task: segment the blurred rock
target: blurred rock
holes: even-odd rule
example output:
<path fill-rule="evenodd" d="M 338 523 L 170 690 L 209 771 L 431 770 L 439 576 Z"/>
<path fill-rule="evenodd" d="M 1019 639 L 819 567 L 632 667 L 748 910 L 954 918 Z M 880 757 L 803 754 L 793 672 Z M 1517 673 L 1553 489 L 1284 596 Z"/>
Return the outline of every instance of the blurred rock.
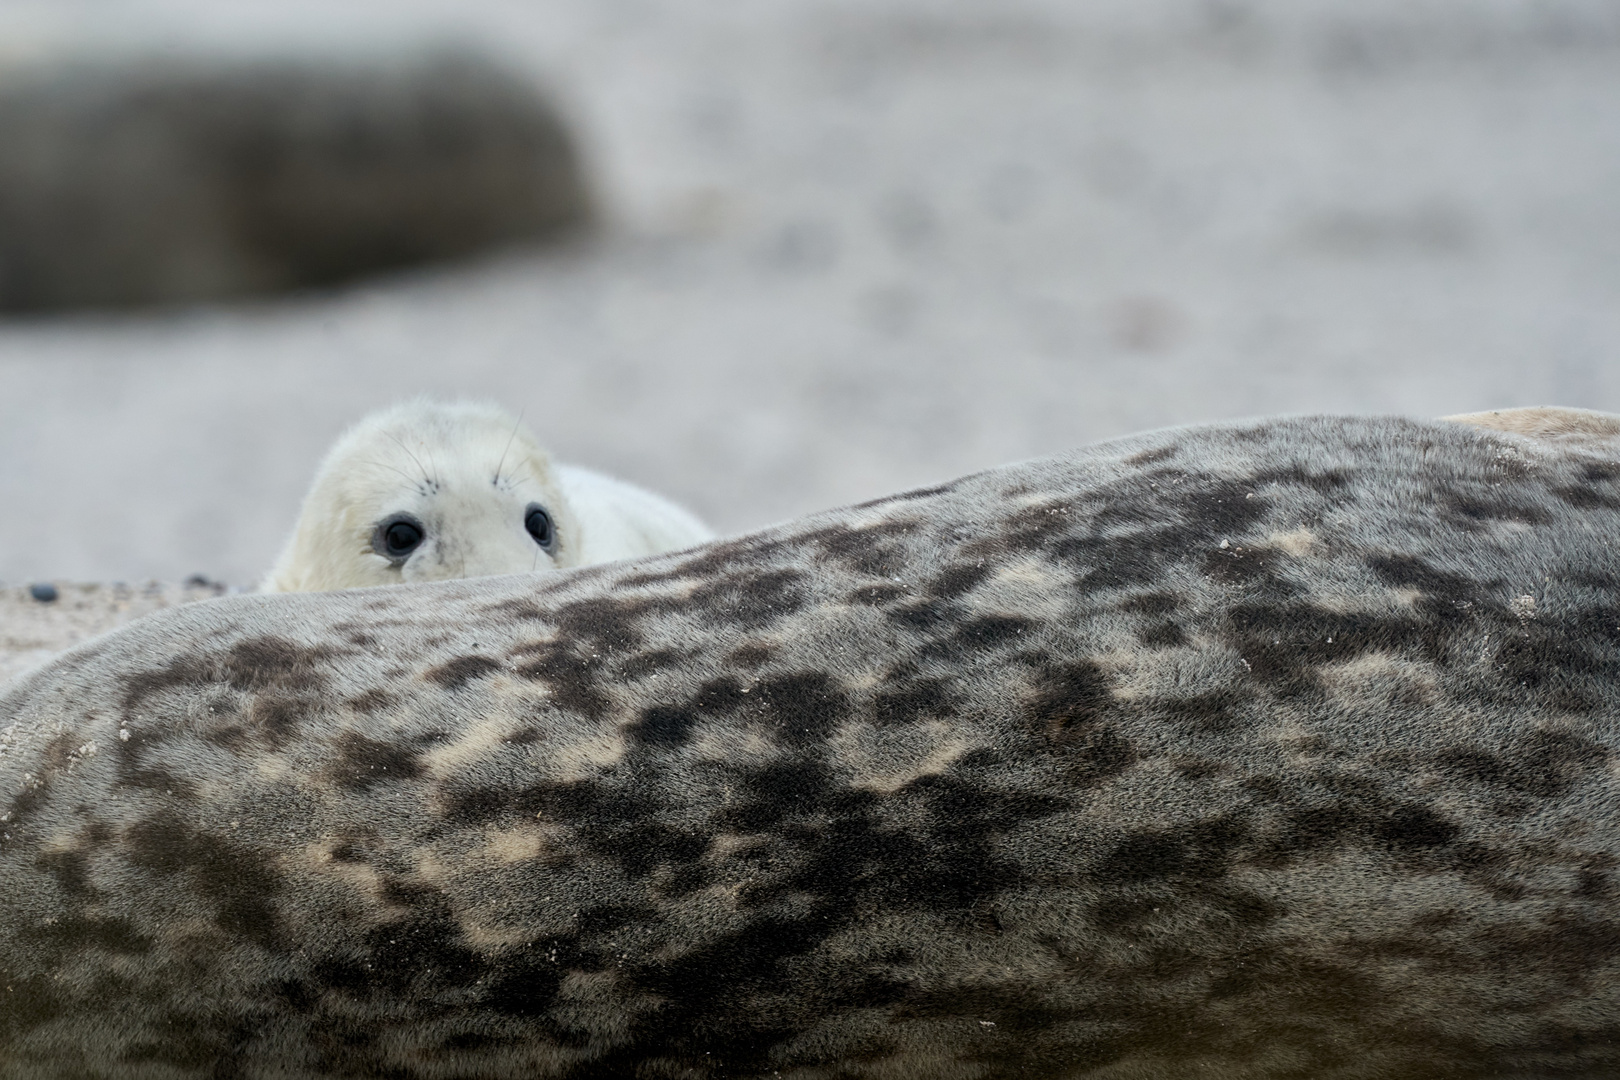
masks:
<path fill-rule="evenodd" d="M 23 311 L 82 306 L 183 303 L 324 285 L 366 273 L 469 253 L 488 246 L 547 235 L 588 218 L 589 200 L 572 139 L 558 117 L 529 82 L 471 53 L 427 53 L 385 61 L 290 59 L 208 60 L 157 55 L 112 61 L 77 61 L 0 78 L 0 310 Z"/>

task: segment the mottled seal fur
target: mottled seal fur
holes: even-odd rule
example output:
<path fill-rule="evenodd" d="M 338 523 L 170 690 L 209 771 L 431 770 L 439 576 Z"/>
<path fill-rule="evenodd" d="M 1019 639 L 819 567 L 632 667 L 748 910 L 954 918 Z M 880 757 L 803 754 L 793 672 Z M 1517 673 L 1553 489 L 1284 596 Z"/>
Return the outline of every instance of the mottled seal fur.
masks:
<path fill-rule="evenodd" d="M 437 402 L 424 397 L 370 414 L 342 435 L 320 464 L 290 538 L 259 588 L 266 592 L 316 591 L 569 568 L 683 549 L 713 538 L 713 533 L 691 513 L 652 492 L 584 468 L 554 463 L 521 422 L 494 405 L 474 402 Z M 400 548 L 390 543 L 390 528 L 405 528 L 416 543 Z M 544 532 L 532 527 L 537 513 Z"/>
<path fill-rule="evenodd" d="M 1398 419 L 1301 418 L 1157 432 L 889 498 L 686 552 L 566 573 L 310 595 L 224 598 L 158 614 L 69 654 L 1 697 L 0 1073 L 15 1078 L 970 1078 L 1611 1078 L 1620 1072 L 1620 448 L 1602 432 L 1554 438 Z"/>

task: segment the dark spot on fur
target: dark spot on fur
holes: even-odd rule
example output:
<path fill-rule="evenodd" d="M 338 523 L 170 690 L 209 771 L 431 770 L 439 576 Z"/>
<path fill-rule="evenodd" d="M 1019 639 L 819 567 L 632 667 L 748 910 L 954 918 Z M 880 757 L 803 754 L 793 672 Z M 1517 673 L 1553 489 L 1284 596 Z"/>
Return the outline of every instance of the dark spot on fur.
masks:
<path fill-rule="evenodd" d="M 215 924 L 230 937 L 243 939 L 269 951 L 278 952 L 283 948 L 274 900 L 282 888 L 273 857 L 209 832 L 194 829 L 173 814 L 161 813 L 131 826 L 125 835 L 129 861 L 135 866 L 166 876 L 185 874 L 193 886 L 216 904 Z"/>
<path fill-rule="evenodd" d="M 618 674 L 620 678 L 628 680 L 638 680 L 660 672 L 678 668 L 691 659 L 690 654 L 670 649 L 658 649 L 639 653 L 619 665 Z"/>
<path fill-rule="evenodd" d="M 913 631 L 925 633 L 956 629 L 959 621 L 959 615 L 956 607 L 948 602 L 937 600 L 926 600 L 891 609 L 887 614 L 889 618 Z"/>
<path fill-rule="evenodd" d="M 422 769 L 416 754 L 404 746 L 372 739 L 355 732 L 347 732 L 334 741 L 338 756 L 329 768 L 330 774 L 339 785 L 351 790 L 364 792 L 379 784 L 414 779 L 422 775 Z"/>
<path fill-rule="evenodd" d="M 1416 803 L 1410 803 L 1401 807 L 1381 823 L 1377 831 L 1379 836 L 1400 848 L 1430 848 L 1452 843 L 1459 831 L 1458 826 L 1442 817 L 1429 807 Z"/>
<path fill-rule="evenodd" d="M 1553 493 L 1570 506 L 1578 510 L 1587 511 L 1597 510 L 1620 511 L 1620 491 L 1610 490 L 1601 490 L 1590 483 L 1583 485 L 1571 485 L 1553 489 Z"/>
<path fill-rule="evenodd" d="M 1171 760 L 1172 765 L 1180 776 L 1191 781 L 1205 780 L 1225 772 L 1230 768 L 1226 763 L 1208 758 L 1184 757 L 1176 757 Z"/>
<path fill-rule="evenodd" d="M 532 600 L 515 598 L 501 601 L 488 605 L 486 609 L 507 619 L 542 622 L 548 622 L 550 618 L 547 612 Z"/>
<path fill-rule="evenodd" d="M 1013 513 L 1002 528 L 1003 535 L 1009 547 L 1019 550 L 1038 550 L 1056 538 L 1067 535 L 1076 523 L 1073 504 L 1068 500 L 1050 499 Z"/>
<path fill-rule="evenodd" d="M 1089 661 L 1073 661 L 1038 673 L 1035 692 L 1025 710 L 1027 721 L 1034 730 L 1052 742 L 1063 743 L 1083 738 L 1088 729 L 1104 717 L 1112 701 L 1108 678 L 1099 666 Z"/>
<path fill-rule="evenodd" d="M 126 717 L 147 698 L 171 689 L 198 688 L 217 681 L 218 672 L 214 664 L 203 658 L 195 656 L 182 656 L 155 670 L 145 670 L 125 679 L 122 709 Z"/>
<path fill-rule="evenodd" d="M 1281 467 L 1257 470 L 1252 476 L 1250 483 L 1257 488 L 1268 484 L 1291 485 L 1305 487 L 1320 495 L 1327 496 L 1338 494 L 1350 485 L 1349 477 L 1341 470 L 1329 470 L 1315 471 L 1296 463 Z"/>
<path fill-rule="evenodd" d="M 1368 566 L 1383 583 L 1394 587 L 1415 588 L 1434 597 L 1450 601 L 1476 601 L 1489 585 L 1478 580 L 1438 569 L 1421 558 L 1404 555 L 1380 555 L 1367 559 Z"/>
<path fill-rule="evenodd" d="M 1127 457 L 1125 463 L 1132 466 L 1140 467 L 1159 463 L 1175 456 L 1178 448 L 1174 445 L 1142 451 Z"/>
<path fill-rule="evenodd" d="M 787 546 L 788 541 L 766 535 L 755 535 L 710 543 L 683 557 L 678 557 L 672 569 L 638 570 L 618 578 L 616 584 L 625 587 L 635 587 L 663 585 L 679 581 L 702 581 L 734 573 L 750 564 L 766 561 Z"/>
<path fill-rule="evenodd" d="M 740 668 L 756 669 L 768 663 L 777 652 L 778 646 L 770 642 L 756 641 L 741 646 L 735 649 L 724 658 L 726 663 Z"/>
<path fill-rule="evenodd" d="M 41 755 L 41 767 L 32 781 L 26 781 L 21 792 L 13 796 L 1 821 L 14 828 L 29 818 L 34 810 L 46 801 L 54 776 L 72 762 L 76 748 L 84 743 L 76 733 L 67 732 L 56 736 L 47 743 Z"/>
<path fill-rule="evenodd" d="M 888 541 L 892 537 L 906 534 L 915 527 L 912 521 L 887 522 L 862 528 L 831 528 L 822 530 L 810 537 L 826 556 L 839 562 L 858 573 L 871 577 L 892 577 L 902 572 L 906 564 L 904 547 Z"/>
<path fill-rule="evenodd" d="M 1018 643 L 1033 624 L 1027 619 L 1009 616 L 985 616 L 959 622 L 954 633 L 947 638 L 932 642 L 923 649 L 923 656 L 969 663 L 976 654 Z"/>
<path fill-rule="evenodd" d="M 789 745 L 801 745 L 822 739 L 849 716 L 850 704 L 848 696 L 833 677 L 825 673 L 812 671 L 785 675 L 761 681 L 754 692 L 766 710 L 765 716 Z"/>
<path fill-rule="evenodd" d="M 1117 497 L 1100 497 L 1094 513 L 1076 523 L 1085 527 L 1070 529 L 1067 521 L 1080 515 L 1037 506 L 1035 522 L 1020 524 L 1031 512 L 1023 511 L 1013 517 L 1014 540 L 1021 546 L 1044 548 L 1051 556 L 1079 569 L 1081 586 L 1089 591 L 1160 586 L 1171 569 L 1200 557 L 1225 537 L 1235 542 L 1267 516 L 1269 499 L 1255 496 L 1248 483 L 1166 469 L 1135 480 L 1128 491 L 1108 492 Z M 1158 487 L 1148 489 L 1149 497 L 1140 489 L 1143 479 Z"/>
<path fill-rule="evenodd" d="M 1294 694 L 1318 692 L 1321 669 L 1326 665 L 1344 663 L 1374 652 L 1388 652 L 1424 662 L 1442 663 L 1454 638 L 1454 625 L 1467 619 L 1464 609 L 1435 607 L 1432 612 L 1392 617 L 1374 613 L 1342 612 L 1291 603 L 1233 605 L 1229 610 L 1226 637 L 1247 663 L 1254 677 L 1279 692 Z"/>
<path fill-rule="evenodd" d="M 872 722 L 879 726 L 901 725 L 954 714 L 953 699 L 946 679 L 930 678 L 904 682 L 886 688 L 875 695 L 872 704 Z"/>
<path fill-rule="evenodd" d="M 426 677 L 447 690 L 460 690 L 471 681 L 487 676 L 502 669 L 502 663 L 494 658 L 478 655 L 468 655 L 455 658 L 426 672 Z"/>
<path fill-rule="evenodd" d="M 1152 648 L 1163 648 L 1178 647 L 1187 644 L 1186 635 L 1175 622 L 1165 621 L 1148 626 L 1138 632 L 1138 640 L 1145 646 Z"/>
<path fill-rule="evenodd" d="M 328 647 L 307 648 L 275 635 L 244 639 L 221 656 L 212 658 L 181 657 L 155 671 L 144 672 L 126 680 L 122 703 L 126 721 L 146 698 L 175 688 L 196 691 L 222 684 L 237 692 L 254 695 L 245 715 L 224 714 L 202 733 L 206 739 L 241 754 L 261 745 L 277 751 L 299 736 L 304 712 L 320 707 L 319 696 L 327 686 L 326 664 L 339 653 Z M 120 783 L 189 791 L 192 786 L 169 774 L 158 775 L 138 762 L 142 753 L 162 739 L 136 728 L 136 737 L 120 744 Z M 210 716 L 218 715 L 217 707 L 210 705 Z"/>
<path fill-rule="evenodd" d="M 354 711 L 367 714 L 392 710 L 397 706 L 397 700 L 392 694 L 379 688 L 373 688 L 349 700 L 348 704 Z"/>
<path fill-rule="evenodd" d="M 1162 708 L 1172 721 L 1196 732 L 1218 734 L 1230 732 L 1242 722 L 1244 712 L 1254 704 L 1252 697 L 1233 688 L 1224 688 L 1200 694 L 1167 700 L 1161 705 L 1155 703 L 1155 710 Z"/>
<path fill-rule="evenodd" d="M 124 955 L 138 955 L 148 953 L 153 945 L 153 937 L 138 931 L 128 919 L 119 917 L 101 918 L 69 914 L 27 934 L 41 944 L 59 949 L 74 950 L 93 948 Z"/>
<path fill-rule="evenodd" d="M 338 652 L 326 646 L 308 648 L 283 638 L 264 636 L 245 640 L 232 647 L 225 656 L 222 664 L 224 679 L 235 689 L 246 692 L 274 690 L 315 693 L 324 689 L 327 681 L 325 666 Z"/>
<path fill-rule="evenodd" d="M 1274 586 L 1274 592 L 1286 594 L 1298 591 L 1296 587 L 1276 577 L 1275 572 L 1279 561 L 1277 553 L 1269 548 L 1233 546 L 1208 550 L 1203 560 L 1203 573 L 1219 585 L 1244 587 L 1263 582 Z"/>
<path fill-rule="evenodd" d="M 750 697 L 750 689 L 734 677 L 724 676 L 706 682 L 699 687 L 688 702 L 681 704 L 663 703 L 644 708 L 634 722 L 626 726 L 625 734 L 642 746 L 671 749 L 685 745 L 690 739 L 693 728 L 705 717 L 718 717 L 733 712 L 755 698 Z"/>
<path fill-rule="evenodd" d="M 1442 502 L 1443 512 L 1452 523 L 1467 528 L 1490 522 L 1505 521 L 1528 525 L 1543 525 L 1552 520 L 1545 510 L 1513 501 L 1503 496 L 1493 499 L 1478 498 L 1450 492 Z"/>
<path fill-rule="evenodd" d="M 982 562 L 959 564 L 947 567 L 925 586 L 925 591 L 935 598 L 947 600 L 959 598 L 975 588 L 992 573 L 993 568 Z"/>
<path fill-rule="evenodd" d="M 972 474 L 946 484 L 914 489 L 892 495 L 852 505 L 851 510 L 866 509 L 898 503 L 922 500 L 949 493 L 962 483 L 972 480 L 977 474 Z"/>
<path fill-rule="evenodd" d="M 595 719 L 605 716 L 612 702 L 598 685 L 602 667 L 599 657 L 583 652 L 580 645 L 559 640 L 520 645 L 511 651 L 516 672 L 522 677 L 545 683 L 554 701 L 559 705 Z"/>
<path fill-rule="evenodd" d="M 275 750 L 283 749 L 301 735 L 303 717 L 308 706 L 299 699 L 265 695 L 252 699 L 241 725 L 226 725 L 211 733 L 211 740 L 230 747 L 238 753 L 244 752 L 256 744 Z"/>
<path fill-rule="evenodd" d="M 655 706 L 643 710 L 638 721 L 626 728 L 626 734 L 641 744 L 665 748 L 674 748 L 684 745 L 690 740 L 691 732 L 698 719 L 694 711 L 666 706 Z"/>
<path fill-rule="evenodd" d="M 677 606 L 692 608 L 711 621 L 725 621 L 750 629 L 759 629 L 802 609 L 807 602 L 806 575 L 802 570 L 789 569 L 750 573 L 720 578 L 694 590 L 688 603 Z"/>
<path fill-rule="evenodd" d="M 142 727 L 133 730 L 129 739 L 119 741 L 114 748 L 117 758 L 116 786 L 161 791 L 190 799 L 196 794 L 189 780 L 147 760 L 148 756 L 158 754 L 170 738 L 170 733 L 163 730 L 153 730 Z M 245 728 L 227 724 L 206 733 L 205 738 L 234 752 L 244 752 L 252 747 L 252 737 Z"/>
<path fill-rule="evenodd" d="M 1214 879 L 1225 875 L 1237 849 L 1248 840 L 1250 830 L 1241 820 L 1222 817 L 1198 821 L 1179 831 L 1144 830 L 1128 835 L 1107 858 L 1096 873 L 1101 880 L 1127 882 L 1179 877 Z"/>
<path fill-rule="evenodd" d="M 40 855 L 35 862 L 37 868 L 55 878 L 58 886 L 66 896 L 82 900 L 94 898 L 100 891 L 90 884 L 89 855 L 85 850 L 74 850 L 48 852 Z"/>
<path fill-rule="evenodd" d="M 350 864 L 365 864 L 368 860 L 368 855 L 364 847 L 354 840 L 345 840 L 332 849 L 331 856 L 334 861 Z"/>
<path fill-rule="evenodd" d="M 523 1018 L 545 1017 L 555 1003 L 562 979 L 566 972 L 558 962 L 573 960 L 570 943 L 538 942 L 540 955 L 537 959 L 523 958 L 508 959 L 496 966 L 490 984 L 483 994 L 483 1000 L 498 1013 Z M 558 951 L 555 955 L 545 950 L 547 945 Z"/>
<path fill-rule="evenodd" d="M 451 991 L 459 992 L 489 975 L 489 964 L 462 943 L 462 929 L 445 897 L 433 888 L 386 878 L 381 890 L 384 903 L 408 912 L 405 918 L 385 922 L 366 933 L 360 952 L 327 956 L 313 964 L 312 974 L 325 988 L 364 1000 L 384 995 L 394 1000 L 431 998 Z"/>
<path fill-rule="evenodd" d="M 1083 787 L 1103 781 L 1123 773 L 1137 762 L 1138 755 L 1134 747 L 1115 724 L 1104 724 L 1075 734 L 1062 744 L 1065 776 L 1070 782 Z"/>
<path fill-rule="evenodd" d="M 739 707 L 748 700 L 748 691 L 738 679 L 730 676 L 724 676 L 706 682 L 700 686 L 691 701 L 692 707 L 707 714 L 721 714 Z"/>
<path fill-rule="evenodd" d="M 1604 768 L 1610 755 L 1607 748 L 1568 732 L 1536 731 L 1521 742 L 1494 750 L 1477 747 L 1459 747 L 1437 753 L 1436 760 L 1442 768 L 1467 781 L 1502 787 L 1542 799 L 1561 797 L 1583 779 Z"/>

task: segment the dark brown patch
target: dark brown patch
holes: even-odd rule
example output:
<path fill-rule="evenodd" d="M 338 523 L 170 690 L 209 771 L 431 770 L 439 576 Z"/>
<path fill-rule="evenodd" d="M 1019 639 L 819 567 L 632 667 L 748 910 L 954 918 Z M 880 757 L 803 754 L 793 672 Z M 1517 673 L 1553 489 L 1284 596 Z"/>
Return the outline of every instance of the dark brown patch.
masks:
<path fill-rule="evenodd" d="M 448 690 L 460 690 L 473 680 L 485 677 L 503 669 L 502 662 L 490 657 L 479 655 L 467 655 L 455 658 L 426 672 L 424 677 Z"/>
<path fill-rule="evenodd" d="M 911 680 L 886 680 L 883 690 L 875 695 L 872 702 L 872 722 L 879 726 L 907 724 L 955 714 L 954 695 L 947 680 L 934 677 Z"/>
<path fill-rule="evenodd" d="M 755 641 L 743 645 L 735 649 L 725 657 L 725 663 L 739 667 L 750 669 L 757 669 L 770 661 L 778 650 L 779 646 L 771 642 Z"/>
<path fill-rule="evenodd" d="M 639 653 L 619 665 L 618 677 L 628 680 L 638 680 L 660 672 L 679 668 L 692 659 L 691 654 L 669 649 L 658 649 Z"/>
<path fill-rule="evenodd" d="M 802 746 L 825 737 L 850 716 L 850 699 L 832 676 L 824 672 L 808 671 L 780 676 L 759 682 L 754 692 L 765 707 L 765 716 L 784 740 L 791 745 Z"/>
<path fill-rule="evenodd" d="M 214 922 L 229 938 L 245 940 L 274 953 L 283 949 L 275 899 L 282 889 L 275 856 L 226 839 L 212 832 L 193 828 L 174 814 L 163 812 L 129 827 L 124 837 L 129 860 L 135 866 L 166 876 L 185 874 L 193 885 L 215 904 Z"/>
<path fill-rule="evenodd" d="M 547 641 L 521 645 L 511 650 L 515 671 L 522 677 L 544 683 L 557 704 L 595 719 L 603 717 L 611 706 L 611 700 L 597 682 L 602 669 L 601 659 L 582 651 L 579 646 L 559 641 Z"/>
<path fill-rule="evenodd" d="M 941 599 L 956 599 L 972 591 L 992 573 L 994 568 L 982 560 L 972 563 L 964 563 L 947 566 L 931 581 L 924 585 L 924 591 L 931 596 Z"/>
<path fill-rule="evenodd" d="M 1129 465 L 1139 467 L 1154 464 L 1167 460 L 1175 455 L 1178 448 L 1172 445 L 1139 452 L 1126 458 L 1125 463 Z"/>
<path fill-rule="evenodd" d="M 422 768 L 415 752 L 399 744 L 372 739 L 357 732 L 346 732 L 333 743 L 338 755 L 328 769 L 329 775 L 343 788 L 364 792 L 378 784 L 414 779 L 422 776 Z"/>
<path fill-rule="evenodd" d="M 906 535 L 916 527 L 915 521 L 903 520 L 863 527 L 819 530 L 812 538 L 825 557 L 839 562 L 856 572 L 871 577 L 887 578 L 900 574 L 907 565 L 907 554 L 903 545 L 888 540 Z"/>
<path fill-rule="evenodd" d="M 1065 743 L 1079 740 L 1107 714 L 1113 699 L 1106 673 L 1092 661 L 1080 660 L 1052 666 L 1039 672 L 1036 679 L 1036 691 L 1025 709 L 1027 721 L 1033 730 L 1054 743 Z"/>
<path fill-rule="evenodd" d="M 349 700 L 348 705 L 357 712 L 364 713 L 371 713 L 390 710 L 396 707 L 398 700 L 395 696 L 379 688 L 373 688 Z"/>
<path fill-rule="evenodd" d="M 1164 648 L 1179 647 L 1187 644 L 1187 637 L 1180 627 L 1173 622 L 1166 621 L 1151 625 L 1138 632 L 1138 640 L 1145 646 L 1152 648 Z"/>
<path fill-rule="evenodd" d="M 914 489 L 897 494 L 867 501 L 853 505 L 848 509 L 859 510 L 905 502 L 922 500 L 949 493 L 962 483 L 969 481 L 982 474 L 972 474 L 946 484 Z"/>

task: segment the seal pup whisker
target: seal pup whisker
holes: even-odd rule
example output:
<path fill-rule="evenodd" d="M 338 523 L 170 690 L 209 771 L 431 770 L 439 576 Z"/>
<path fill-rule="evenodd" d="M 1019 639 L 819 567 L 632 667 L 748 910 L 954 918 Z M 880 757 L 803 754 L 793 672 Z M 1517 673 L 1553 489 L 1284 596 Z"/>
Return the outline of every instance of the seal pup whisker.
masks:
<path fill-rule="evenodd" d="M 525 410 L 520 410 L 506 444 L 503 448 L 501 457 L 498 461 L 492 482 L 492 484 L 498 486 L 502 478 L 502 470 L 507 456 L 521 426 Z"/>

